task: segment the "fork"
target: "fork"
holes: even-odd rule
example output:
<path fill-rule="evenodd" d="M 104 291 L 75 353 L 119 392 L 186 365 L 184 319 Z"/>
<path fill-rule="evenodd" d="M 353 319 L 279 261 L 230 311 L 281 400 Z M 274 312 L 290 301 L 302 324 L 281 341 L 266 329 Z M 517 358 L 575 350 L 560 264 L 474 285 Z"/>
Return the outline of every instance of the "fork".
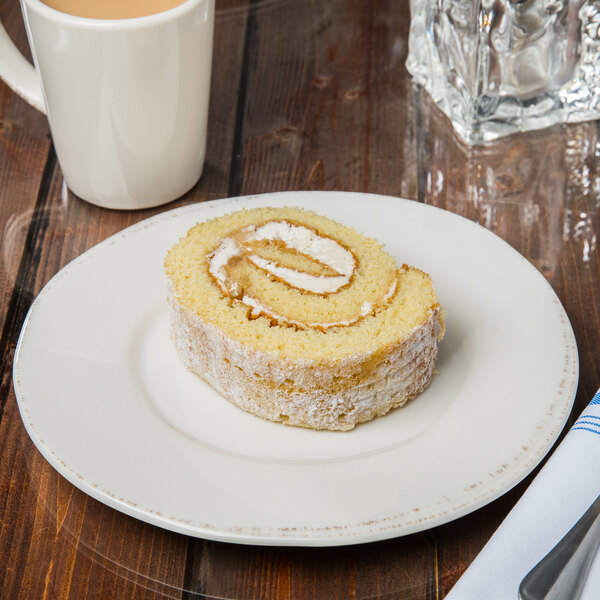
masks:
<path fill-rule="evenodd" d="M 594 556 L 600 542 L 600 495 L 574 526 L 550 552 L 528 573 L 519 586 L 519 600 L 577 600 L 581 593 Z"/>

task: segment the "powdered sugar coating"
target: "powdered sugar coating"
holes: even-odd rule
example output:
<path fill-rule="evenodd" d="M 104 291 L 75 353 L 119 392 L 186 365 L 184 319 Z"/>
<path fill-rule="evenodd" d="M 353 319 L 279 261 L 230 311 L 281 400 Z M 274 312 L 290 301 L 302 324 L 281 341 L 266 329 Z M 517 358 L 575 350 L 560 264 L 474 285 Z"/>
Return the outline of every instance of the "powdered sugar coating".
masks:
<path fill-rule="evenodd" d="M 429 385 L 437 355 L 437 324 L 440 319 L 439 308 L 433 309 L 427 319 L 403 340 L 376 354 L 370 353 L 328 361 L 304 359 L 287 359 L 252 348 L 226 336 L 221 330 L 200 318 L 170 295 L 171 333 L 179 354 L 186 367 L 239 407 L 262 418 L 308 428 L 345 431 L 401 406 L 420 393 Z"/>

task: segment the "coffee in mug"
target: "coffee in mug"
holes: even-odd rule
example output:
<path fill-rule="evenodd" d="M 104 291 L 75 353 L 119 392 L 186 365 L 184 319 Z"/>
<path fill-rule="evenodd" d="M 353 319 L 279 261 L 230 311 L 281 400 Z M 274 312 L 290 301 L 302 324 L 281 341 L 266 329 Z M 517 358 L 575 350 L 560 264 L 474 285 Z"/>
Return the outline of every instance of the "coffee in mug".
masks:
<path fill-rule="evenodd" d="M 187 0 L 41 0 L 44 4 L 58 11 L 76 16 L 97 19 L 123 19 L 141 17 L 166 11 L 185 2 Z"/>

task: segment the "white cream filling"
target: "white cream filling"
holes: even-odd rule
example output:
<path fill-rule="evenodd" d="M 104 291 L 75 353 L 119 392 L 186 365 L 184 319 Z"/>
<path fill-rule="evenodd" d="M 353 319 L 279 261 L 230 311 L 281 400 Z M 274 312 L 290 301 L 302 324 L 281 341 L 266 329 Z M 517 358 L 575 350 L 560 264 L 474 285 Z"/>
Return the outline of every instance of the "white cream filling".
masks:
<path fill-rule="evenodd" d="M 356 261 L 351 252 L 332 239 L 320 236 L 313 231 L 303 226 L 289 223 L 285 221 L 271 221 L 257 227 L 253 226 L 247 227 L 231 237 L 224 238 L 209 258 L 209 272 L 228 290 L 232 290 L 232 286 L 228 285 L 226 267 L 232 258 L 246 256 L 252 263 L 294 287 L 309 292 L 320 294 L 333 293 L 347 285 L 356 267 Z M 252 241 L 281 241 L 286 247 L 301 253 L 336 271 L 336 276 L 319 276 L 280 265 L 274 262 L 252 253 L 248 245 Z"/>
<path fill-rule="evenodd" d="M 288 247 L 312 258 L 319 262 L 328 266 L 334 270 L 341 276 L 346 277 L 348 281 L 356 266 L 356 261 L 352 253 L 336 241 L 328 237 L 320 236 L 312 230 L 304 226 L 290 223 L 286 221 L 270 221 L 255 228 L 250 228 L 251 232 L 246 241 L 280 241 Z"/>
<path fill-rule="evenodd" d="M 233 238 L 223 238 L 219 245 L 212 253 L 209 257 L 209 270 L 210 274 L 223 284 L 227 278 L 226 267 L 232 258 L 242 254 L 242 249 Z"/>
<path fill-rule="evenodd" d="M 227 267 L 233 258 L 244 257 L 261 269 L 294 287 L 310 293 L 323 294 L 334 293 L 348 284 L 356 267 L 356 260 L 352 253 L 336 241 L 327 237 L 320 236 L 309 228 L 284 221 L 270 221 L 259 226 L 250 226 L 235 233 L 230 237 L 224 238 L 209 256 L 209 271 L 226 294 L 249 307 L 252 319 L 263 315 L 276 321 L 302 328 L 306 327 L 324 329 L 341 326 L 349 326 L 374 313 L 378 307 L 390 300 L 396 289 L 397 281 L 393 282 L 381 303 L 364 302 L 361 306 L 360 315 L 352 320 L 322 323 L 303 323 L 276 313 L 257 299 L 242 291 L 240 284 L 228 278 Z M 275 262 L 251 253 L 251 241 L 280 241 L 285 247 L 295 250 L 336 271 L 336 276 L 319 276 L 280 265 Z"/>
<path fill-rule="evenodd" d="M 276 321 L 288 324 L 302 329 L 307 328 L 314 328 L 323 330 L 335 327 L 348 326 L 355 324 L 364 318 L 375 313 L 378 307 L 382 305 L 391 298 L 396 288 L 397 282 L 394 280 L 381 305 L 368 302 L 364 302 L 362 306 L 360 315 L 351 320 L 344 320 L 332 322 L 317 322 L 305 323 L 285 317 L 273 311 L 268 307 L 250 295 L 244 294 L 241 302 L 251 309 L 250 313 L 252 318 L 257 318 L 262 315 Z"/>
<path fill-rule="evenodd" d="M 322 294 L 333 293 L 348 284 L 350 277 L 345 275 L 331 276 L 318 276 L 308 273 L 280 265 L 257 255 L 247 255 L 248 259 L 257 266 L 289 284 L 291 286 L 311 293 Z"/>

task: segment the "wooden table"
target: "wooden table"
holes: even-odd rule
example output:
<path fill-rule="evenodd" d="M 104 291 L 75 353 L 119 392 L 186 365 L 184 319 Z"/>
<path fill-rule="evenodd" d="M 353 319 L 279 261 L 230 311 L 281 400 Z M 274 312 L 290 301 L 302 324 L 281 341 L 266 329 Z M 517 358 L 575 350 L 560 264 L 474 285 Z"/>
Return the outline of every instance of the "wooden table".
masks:
<path fill-rule="evenodd" d="M 407 2 L 348 0 L 218 0 L 207 163 L 200 183 L 182 199 L 154 211 L 120 212 L 99 209 L 78 199 L 65 188 L 45 119 L 0 82 L 0 225 L 3 235 L 0 295 L 2 371 L 0 405 L 0 598 L 10 599 L 174 598 L 289 599 L 442 599 L 523 492 L 530 478 L 490 505 L 450 524 L 407 537 L 357 546 L 320 549 L 240 546 L 191 538 L 136 521 L 86 496 L 55 472 L 35 449 L 21 422 L 12 386 L 11 367 L 19 332 L 32 299 L 61 267 L 106 237 L 154 214 L 181 205 L 232 196 L 284 190 L 352 190 L 392 195 L 434 205 L 470 218 L 498 234 L 529 259 L 549 281 L 565 307 L 574 328 L 581 361 L 580 382 L 573 415 L 577 415 L 600 385 L 600 266 L 597 235 L 600 230 L 600 126 L 594 122 L 512 137 L 486 147 L 467 149 L 458 142 L 447 121 L 413 85 L 405 69 L 409 16 Z M 26 40 L 17 0 L 8 0 L 0 5 L 0 17 L 17 44 L 26 52 Z"/>

